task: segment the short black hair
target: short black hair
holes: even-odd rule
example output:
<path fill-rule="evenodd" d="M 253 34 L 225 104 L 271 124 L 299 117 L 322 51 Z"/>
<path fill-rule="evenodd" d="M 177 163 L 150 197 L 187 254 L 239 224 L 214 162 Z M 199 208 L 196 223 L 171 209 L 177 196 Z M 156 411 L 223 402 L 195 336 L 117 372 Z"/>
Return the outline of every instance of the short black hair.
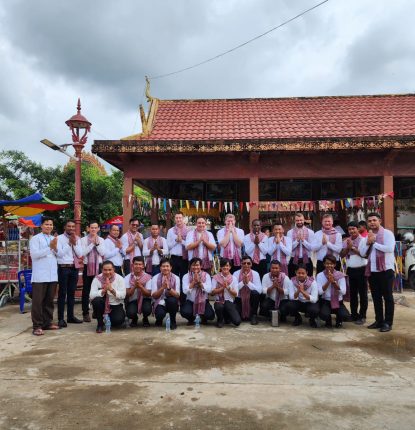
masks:
<path fill-rule="evenodd" d="M 130 224 L 135 221 L 136 221 L 140 222 L 138 218 L 134 217 L 129 220 L 129 224 Z"/>
<path fill-rule="evenodd" d="M 354 227 L 358 228 L 359 224 L 355 221 L 352 221 L 348 223 L 347 226 L 348 227 Z"/>
<path fill-rule="evenodd" d="M 367 220 L 370 217 L 378 217 L 376 218 L 381 219 L 381 217 L 379 213 L 375 212 L 370 212 L 372 213 L 368 213 L 366 217 Z"/>
<path fill-rule="evenodd" d="M 52 221 L 52 223 L 54 222 L 53 218 L 47 216 L 43 216 L 45 217 L 42 217 L 41 224 L 43 224 L 48 221 Z"/>
<path fill-rule="evenodd" d="M 92 220 L 88 222 L 88 224 L 89 228 L 92 224 L 97 224 L 99 227 L 99 222 L 95 220 Z"/>
<path fill-rule="evenodd" d="M 74 219 L 68 219 L 65 221 L 65 225 L 69 224 L 67 223 L 72 223 L 76 224 L 76 223 Z"/>
<path fill-rule="evenodd" d="M 114 227 L 118 227 L 118 225 L 117 224 L 113 224 L 111 225 L 109 230 L 111 231 Z"/>
<path fill-rule="evenodd" d="M 367 222 L 363 220 L 359 221 L 358 224 L 360 226 L 364 226 L 367 230 Z"/>
<path fill-rule="evenodd" d="M 221 268 L 228 264 L 231 265 L 231 260 L 227 258 L 221 258 L 220 261 L 220 268 Z"/>
<path fill-rule="evenodd" d="M 305 264 L 301 263 L 300 263 L 295 270 L 296 273 L 299 269 L 304 269 L 307 273 L 307 268 Z"/>
<path fill-rule="evenodd" d="M 135 256 L 132 261 L 134 265 L 135 262 L 141 262 L 145 263 L 145 260 L 143 256 Z"/>
<path fill-rule="evenodd" d="M 243 255 L 241 259 L 242 261 L 245 260 L 250 260 L 252 264 L 252 259 L 249 255 L 245 254 L 246 255 Z"/>
<path fill-rule="evenodd" d="M 200 262 L 198 263 L 202 264 L 202 260 L 198 257 L 193 257 L 189 262 L 189 267 L 195 263 Z"/>
<path fill-rule="evenodd" d="M 274 261 L 273 259 L 270 263 L 270 266 L 274 265 L 278 265 L 281 266 L 281 264 L 279 260 L 274 259 Z"/>
<path fill-rule="evenodd" d="M 333 263 L 334 264 L 338 263 L 337 262 L 336 258 L 332 255 L 328 255 L 326 254 L 323 258 L 323 263 L 327 260 Z"/>
<path fill-rule="evenodd" d="M 168 263 L 171 267 L 172 265 L 170 259 L 166 258 L 161 258 L 160 260 L 160 264 L 159 262 L 160 266 L 161 266 L 166 263 Z"/>
<path fill-rule="evenodd" d="M 106 265 L 111 265 L 115 270 L 115 266 L 113 262 L 109 260 L 105 260 L 102 264 L 102 268 L 103 267 Z"/>

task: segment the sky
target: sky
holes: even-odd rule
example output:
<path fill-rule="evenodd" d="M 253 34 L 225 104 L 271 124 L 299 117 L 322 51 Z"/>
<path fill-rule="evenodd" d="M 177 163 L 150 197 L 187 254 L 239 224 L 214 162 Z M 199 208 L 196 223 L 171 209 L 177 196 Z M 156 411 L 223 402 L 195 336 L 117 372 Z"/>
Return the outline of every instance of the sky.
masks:
<path fill-rule="evenodd" d="M 190 66 L 227 50 L 269 29 L 317 4 L 319 0 L 127 0 L 75 0 L 67 1 L 45 0 L 0 0 L 0 149 L 15 149 L 24 151 L 30 158 L 45 165 L 65 164 L 69 159 L 63 154 L 56 153 L 40 143 L 44 137 L 58 144 L 70 143 L 70 133 L 65 123 L 76 111 L 77 98 L 81 98 L 82 112 L 93 125 L 86 149 L 90 150 L 94 139 L 118 139 L 141 131 L 138 104 L 144 103 L 145 75 L 156 76 Z M 404 93 L 413 93 L 415 89 L 415 2 L 411 0 L 330 0 L 323 5 L 284 27 L 217 60 L 192 70 L 162 79 L 151 79 L 151 95 L 163 99 L 277 97 Z"/>

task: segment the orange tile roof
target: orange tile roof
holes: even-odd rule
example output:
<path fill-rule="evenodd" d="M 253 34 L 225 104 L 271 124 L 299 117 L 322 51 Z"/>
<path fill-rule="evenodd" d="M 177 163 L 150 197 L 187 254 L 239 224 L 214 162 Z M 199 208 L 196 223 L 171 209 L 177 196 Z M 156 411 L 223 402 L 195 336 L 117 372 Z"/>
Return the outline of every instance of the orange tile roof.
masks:
<path fill-rule="evenodd" d="M 169 100 L 159 100 L 152 130 L 148 136 L 138 139 L 146 141 L 200 141 L 250 139 L 256 140 L 267 139 L 328 138 L 415 136 L 415 94 L 400 95 L 312 97 L 292 98 L 258 99 Z"/>

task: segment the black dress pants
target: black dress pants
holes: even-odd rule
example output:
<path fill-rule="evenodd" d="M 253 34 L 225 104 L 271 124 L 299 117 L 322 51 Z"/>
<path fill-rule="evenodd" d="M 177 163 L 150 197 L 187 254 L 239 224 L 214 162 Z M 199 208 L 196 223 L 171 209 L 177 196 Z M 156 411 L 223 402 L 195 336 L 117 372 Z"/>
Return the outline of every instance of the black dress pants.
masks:
<path fill-rule="evenodd" d="M 252 270 L 257 271 L 259 274 L 262 281 L 263 276 L 268 272 L 267 269 L 267 263 L 266 259 L 262 259 L 264 260 L 260 260 L 259 264 L 253 263 L 252 266 Z"/>
<path fill-rule="evenodd" d="M 250 290 L 250 306 L 251 310 L 250 317 L 254 316 L 252 315 L 257 315 L 260 302 L 260 293 L 254 290 Z M 241 298 L 237 297 L 236 299 L 235 297 L 235 305 L 238 312 L 242 319 L 242 303 Z"/>
<path fill-rule="evenodd" d="M 319 314 L 320 307 L 318 302 L 316 303 L 306 302 L 302 302 L 299 300 L 289 300 L 288 308 L 290 316 L 298 317 L 300 313 L 305 313 L 309 318 L 316 319 Z"/>
<path fill-rule="evenodd" d="M 394 312 L 393 285 L 394 279 L 394 271 L 392 269 L 382 272 L 372 272 L 369 278 L 369 282 L 375 311 L 376 322 L 379 324 L 386 323 L 392 326 L 393 322 Z M 384 302 L 384 308 L 382 307 Z"/>
<path fill-rule="evenodd" d="M 195 318 L 193 311 L 194 302 L 190 301 L 191 300 L 186 300 L 184 304 L 180 306 L 180 313 L 182 317 L 186 319 L 190 322 L 194 322 Z M 215 316 L 214 310 L 209 302 L 210 301 L 206 299 L 205 310 L 204 314 L 200 315 L 200 316 L 204 318 L 205 320 L 210 321 L 214 320 Z"/>
<path fill-rule="evenodd" d="M 67 318 L 70 319 L 74 318 L 75 293 L 78 281 L 78 277 L 79 269 L 72 267 L 60 267 L 59 265 L 58 270 L 58 314 L 58 320 L 64 320 L 64 314 L 65 302 L 67 302 Z"/>
<path fill-rule="evenodd" d="M 234 326 L 239 326 L 241 322 L 241 319 L 239 314 L 234 303 L 227 300 L 223 303 L 215 302 L 214 307 L 217 318 L 217 321 L 222 323 L 225 321 L 230 321 Z"/>
<path fill-rule="evenodd" d="M 128 318 L 133 320 L 137 320 L 138 318 L 138 304 L 137 300 L 131 300 L 126 306 L 126 313 Z M 152 302 L 151 298 L 143 298 L 142 309 L 142 314 L 144 318 L 146 318 L 151 315 L 152 307 Z"/>
<path fill-rule="evenodd" d="M 331 301 L 322 299 L 320 302 L 320 311 L 319 315 L 320 319 L 326 322 L 331 322 L 331 315 L 334 314 L 336 315 L 336 323 L 341 323 L 349 317 L 349 313 L 342 301 L 340 301 L 338 309 L 331 309 Z"/>
<path fill-rule="evenodd" d="M 120 305 L 110 305 L 111 311 L 109 315 L 111 322 L 111 326 L 118 327 L 122 325 L 125 321 L 125 313 L 123 305 L 119 304 Z M 103 318 L 105 309 L 105 297 L 95 297 L 91 302 L 97 321 L 97 326 L 104 326 Z"/>
<path fill-rule="evenodd" d="M 178 311 L 179 307 L 179 302 L 177 298 L 173 297 L 169 297 L 165 298 L 165 305 L 161 305 L 159 304 L 155 309 L 155 317 L 157 322 L 162 322 L 168 312 L 169 314 L 171 323 L 176 323 L 176 315 Z"/>
<path fill-rule="evenodd" d="M 270 298 L 271 297 L 266 297 L 261 303 L 260 310 L 260 314 L 265 317 L 270 318 L 271 316 L 271 311 L 275 310 L 275 301 Z M 278 310 L 279 310 L 281 318 L 282 317 L 287 317 L 289 314 L 289 301 L 288 299 L 284 299 L 280 301 L 280 302 Z"/>
<path fill-rule="evenodd" d="M 83 315 L 87 315 L 89 312 L 89 297 L 92 283 L 95 276 L 88 276 L 87 273 L 87 265 L 84 265 L 83 272 L 83 278 L 82 299 L 82 311 Z"/>
<path fill-rule="evenodd" d="M 347 274 L 349 278 L 350 298 L 350 307 L 352 319 L 355 320 L 363 318 L 365 319 L 368 306 L 368 298 L 367 283 L 367 279 L 365 275 L 365 267 L 361 267 L 357 268 L 347 268 Z M 360 310 L 358 309 L 360 300 Z"/>

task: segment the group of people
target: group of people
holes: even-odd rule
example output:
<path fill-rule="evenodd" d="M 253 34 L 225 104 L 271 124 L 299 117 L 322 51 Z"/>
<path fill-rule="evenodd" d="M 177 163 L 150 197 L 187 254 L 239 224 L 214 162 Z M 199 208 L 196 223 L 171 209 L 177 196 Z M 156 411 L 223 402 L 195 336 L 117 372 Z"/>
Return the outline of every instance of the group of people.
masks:
<path fill-rule="evenodd" d="M 195 230 L 186 227 L 183 213 L 179 212 L 174 216 L 175 226 L 169 229 L 166 238 L 160 236 L 159 225 L 152 225 L 149 238 L 144 239 L 139 230 L 139 219 L 131 218 L 129 228 L 120 238 L 119 226 L 112 226 L 105 240 L 99 236 L 99 223 L 89 222 L 87 236 L 80 238 L 75 235 L 75 223 L 71 220 L 66 221 L 64 234 L 52 237 L 53 221 L 49 218 L 43 218 L 40 232 L 30 240 L 33 294 L 32 303 L 33 334 L 42 335 L 44 330 L 64 328 L 69 323 L 91 323 L 90 306 L 97 321 L 97 333 L 103 332 L 105 315 L 109 317 L 112 326 L 124 326 L 127 315 L 131 327 L 137 327 L 140 316 L 144 327 L 150 327 L 149 317 L 153 313 L 156 326 L 162 326 L 165 316 L 169 315 L 171 329 L 177 329 L 176 316 L 178 312 L 192 325 L 198 316 L 204 325 L 216 318 L 218 328 L 230 323 L 237 327 L 244 320 L 256 326 L 259 315 L 270 319 L 272 311 L 278 311 L 282 323 L 292 316 L 295 327 L 302 323 L 302 314 L 309 319 L 310 326 L 317 327 L 317 317 L 328 327 L 332 327 L 332 315 L 335 315 L 335 327 L 342 327 L 344 321 L 350 319 L 360 326 L 365 323 L 368 304 L 367 288 L 369 284 L 374 303 L 375 321 L 367 327 L 384 332 L 392 330 L 394 311 L 393 290 L 395 237 L 392 232 L 382 227 L 380 215 L 371 212 L 367 217 L 368 231 L 363 237 L 359 232 L 359 225 L 353 221 L 348 224 L 348 236 L 345 240 L 333 226 L 332 214 L 323 214 L 321 230 L 314 232 L 305 226 L 303 213 L 296 213 L 294 227 L 285 234 L 283 224 L 275 224 L 269 237 L 261 231 L 261 220 L 253 220 L 249 234 L 236 226 L 234 214 L 226 214 L 224 227 L 218 231 L 216 242 L 203 217 L 197 218 Z M 82 262 L 83 266 L 82 319 L 78 319 L 74 314 L 75 291 Z M 212 276 L 213 255 L 218 246 L 220 255 L 220 270 Z M 53 323 L 54 299 L 58 283 L 58 325 Z M 347 273 L 340 271 L 340 261 L 344 256 L 347 262 Z M 350 314 L 344 304 L 344 296 L 350 291 Z M 312 253 L 316 254 L 316 278 L 312 259 Z M 67 303 L 67 320 L 63 317 Z"/>

